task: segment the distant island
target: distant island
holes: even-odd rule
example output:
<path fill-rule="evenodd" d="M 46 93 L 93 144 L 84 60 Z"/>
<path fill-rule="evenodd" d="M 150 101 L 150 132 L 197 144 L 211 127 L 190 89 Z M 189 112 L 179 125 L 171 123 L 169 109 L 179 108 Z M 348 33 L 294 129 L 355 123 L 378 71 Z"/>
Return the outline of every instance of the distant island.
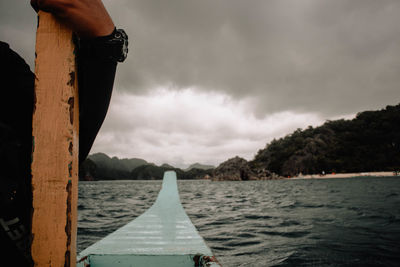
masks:
<path fill-rule="evenodd" d="M 347 120 L 343 119 L 325 122 L 322 126 L 314 128 L 310 126 L 306 129 L 298 129 L 292 133 L 280 139 L 275 139 L 258 151 L 254 159 L 249 161 L 239 157 L 232 158 L 222 163 L 217 167 L 202 165 L 197 163 L 184 170 L 168 165 L 157 166 L 142 159 L 126 159 L 110 158 L 102 153 L 93 154 L 82 164 L 80 172 L 80 179 L 84 180 L 125 179 L 161 179 L 164 170 L 176 170 L 179 179 L 245 180 L 255 180 L 276 179 L 284 177 L 289 177 L 322 173 L 347 173 L 388 171 L 392 172 L 400 170 L 400 104 L 395 106 L 388 106 L 384 109 L 377 111 L 365 111 L 357 114 L 353 120 Z"/>
<path fill-rule="evenodd" d="M 395 106 L 388 106 L 384 109 L 377 111 L 367 111 L 358 113 L 354 119 L 348 120 L 343 119 L 325 122 L 322 126 L 314 128 L 310 126 L 306 130 L 299 129 L 284 137 L 270 142 L 262 149 L 258 151 L 254 159 L 248 162 L 238 157 L 233 158 L 223 163 L 214 170 L 212 178 L 216 180 L 249 180 L 272 179 L 302 175 L 337 173 L 386 172 L 400 171 L 400 104 Z"/>

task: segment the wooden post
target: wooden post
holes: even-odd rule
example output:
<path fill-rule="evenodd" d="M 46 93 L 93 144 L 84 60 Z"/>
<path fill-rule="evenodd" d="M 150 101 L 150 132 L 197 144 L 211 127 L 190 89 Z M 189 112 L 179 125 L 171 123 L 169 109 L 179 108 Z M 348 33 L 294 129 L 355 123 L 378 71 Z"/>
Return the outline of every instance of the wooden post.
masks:
<path fill-rule="evenodd" d="M 79 117 L 76 66 L 72 33 L 65 25 L 61 24 L 49 13 L 39 12 L 36 41 L 35 82 L 35 104 L 33 116 L 32 181 L 33 203 L 32 232 L 33 237 L 31 251 L 35 266 L 67 267 L 76 265 L 76 244 L 78 181 L 78 138 Z"/>

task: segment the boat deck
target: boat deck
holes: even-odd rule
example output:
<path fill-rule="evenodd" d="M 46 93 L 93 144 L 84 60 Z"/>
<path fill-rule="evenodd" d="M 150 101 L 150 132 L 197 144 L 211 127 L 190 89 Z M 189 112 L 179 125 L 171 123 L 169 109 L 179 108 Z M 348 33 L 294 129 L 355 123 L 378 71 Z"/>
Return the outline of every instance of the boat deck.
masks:
<path fill-rule="evenodd" d="M 172 171 L 164 172 L 162 188 L 154 205 L 143 214 L 131 222 L 86 249 L 80 253 L 79 258 L 78 266 L 86 266 L 90 263 L 90 267 L 121 266 L 144 266 L 148 267 L 155 266 L 173 266 L 177 267 L 192 266 L 220 266 L 216 261 L 211 251 L 197 231 L 184 210 L 179 197 L 176 179 L 176 173 Z"/>

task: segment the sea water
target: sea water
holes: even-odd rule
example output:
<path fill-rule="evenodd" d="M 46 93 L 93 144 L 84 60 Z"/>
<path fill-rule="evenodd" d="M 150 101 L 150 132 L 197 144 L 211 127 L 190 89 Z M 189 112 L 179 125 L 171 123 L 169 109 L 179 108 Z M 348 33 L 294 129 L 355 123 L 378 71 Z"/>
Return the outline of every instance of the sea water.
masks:
<path fill-rule="evenodd" d="M 191 220 L 223 266 L 400 266 L 400 177 L 373 178 L 369 177 L 364 178 L 283 180 L 234 182 L 215 182 L 199 180 L 178 182 L 181 201 Z M 161 187 L 161 181 L 99 181 L 97 182 L 81 182 L 79 186 L 78 227 L 78 252 L 137 217 L 153 204 Z"/>

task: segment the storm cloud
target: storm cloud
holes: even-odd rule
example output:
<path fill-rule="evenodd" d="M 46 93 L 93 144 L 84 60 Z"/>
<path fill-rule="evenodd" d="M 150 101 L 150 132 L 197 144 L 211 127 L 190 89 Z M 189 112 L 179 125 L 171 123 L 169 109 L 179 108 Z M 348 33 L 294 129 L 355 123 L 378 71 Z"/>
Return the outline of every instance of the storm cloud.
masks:
<path fill-rule="evenodd" d="M 171 84 L 182 89 L 193 86 L 206 91 L 221 91 L 236 98 L 251 97 L 257 99 L 256 111 L 258 115 L 283 110 L 310 111 L 322 113 L 326 116 L 334 116 L 382 106 L 399 101 L 400 63 L 400 1 L 351 0 L 327 0 L 243 1 L 229 0 L 225 1 L 124 1 L 121 10 L 120 1 L 108 1 L 111 11 L 121 15 L 116 16 L 119 25 L 131 25 L 132 52 L 129 66 L 120 73 L 122 77 L 120 87 L 140 93 L 156 86 Z"/>
<path fill-rule="evenodd" d="M 104 0 L 117 27 L 125 28 L 130 38 L 130 50 L 128 60 L 119 66 L 111 109 L 93 149 L 122 157 L 142 157 L 150 161 L 188 164 L 194 161 L 215 164 L 231 156 L 238 155 L 250 158 L 272 138 L 282 136 L 297 128 L 320 124 L 327 119 L 353 116 L 357 112 L 369 109 L 377 109 L 400 102 L 400 2 L 396 0 L 251 0 L 202 0 Z M 27 1 L 0 0 L 0 39 L 8 41 L 33 67 L 35 16 Z"/>

